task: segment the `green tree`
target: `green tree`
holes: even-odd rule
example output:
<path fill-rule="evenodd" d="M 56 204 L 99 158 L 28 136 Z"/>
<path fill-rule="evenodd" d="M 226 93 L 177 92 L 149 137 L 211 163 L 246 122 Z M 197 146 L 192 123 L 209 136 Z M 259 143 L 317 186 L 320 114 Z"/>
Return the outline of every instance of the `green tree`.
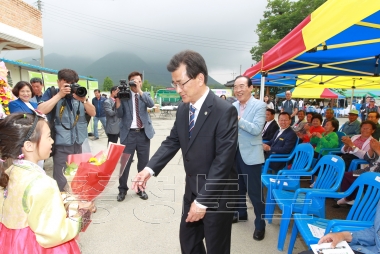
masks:
<path fill-rule="evenodd" d="M 103 90 L 106 91 L 110 91 L 111 89 L 114 85 L 114 84 L 111 78 L 107 76 L 104 80 L 103 86 Z"/>
<path fill-rule="evenodd" d="M 327 0 L 299 0 L 295 2 L 288 0 L 268 0 L 267 8 L 255 31 L 259 38 L 257 45 L 253 47 L 250 52 L 253 60 L 257 62 L 261 60 L 262 55 L 271 48 L 284 37 L 303 20 Z"/>

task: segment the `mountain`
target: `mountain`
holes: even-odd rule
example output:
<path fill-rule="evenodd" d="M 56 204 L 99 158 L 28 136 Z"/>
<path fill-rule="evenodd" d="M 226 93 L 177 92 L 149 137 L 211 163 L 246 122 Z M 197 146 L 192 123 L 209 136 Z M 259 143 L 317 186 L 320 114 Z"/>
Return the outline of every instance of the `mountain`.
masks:
<path fill-rule="evenodd" d="M 75 56 L 67 57 L 55 53 L 45 56 L 45 67 L 58 70 L 65 68 L 75 69 L 79 75 L 87 76 L 91 76 L 98 79 L 100 89 L 102 87 L 105 77 L 110 77 L 116 86 L 118 84 L 120 79 L 127 79 L 130 72 L 134 71 L 138 71 L 144 74 L 144 79 L 150 81 L 148 82 L 154 85 L 160 85 L 168 87 L 170 86 L 171 76 L 166 68 L 167 62 L 163 62 L 145 61 L 141 58 L 133 53 L 127 52 L 111 52 L 96 60 L 87 57 Z M 209 75 L 208 80 L 208 84 L 213 85 L 222 85 L 211 77 Z M 22 61 L 37 65 L 36 61 L 31 58 L 23 58 Z"/>

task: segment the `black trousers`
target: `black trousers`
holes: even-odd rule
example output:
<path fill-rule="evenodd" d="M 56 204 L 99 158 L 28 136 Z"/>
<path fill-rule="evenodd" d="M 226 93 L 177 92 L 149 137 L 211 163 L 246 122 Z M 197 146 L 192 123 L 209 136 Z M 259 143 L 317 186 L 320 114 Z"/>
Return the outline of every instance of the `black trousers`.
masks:
<path fill-rule="evenodd" d="M 108 139 L 108 143 L 112 142 L 113 143 L 117 143 L 119 138 L 119 134 L 108 134 L 107 132 Z"/>
<path fill-rule="evenodd" d="M 238 149 L 236 153 L 236 157 L 237 169 L 239 176 L 238 175 L 239 193 L 238 208 L 237 210 L 240 216 L 247 214 L 246 198 L 246 194 L 248 191 L 248 195 L 253 205 L 256 218 L 254 223 L 257 230 L 261 230 L 265 229 L 265 221 L 263 217 L 265 210 L 265 206 L 263 194 L 262 189 L 261 176 L 262 170 L 261 172 L 262 164 L 253 165 L 249 165 L 245 164 Z"/>
<path fill-rule="evenodd" d="M 347 154 L 342 154 L 341 158 L 344 160 L 345 164 L 345 171 L 347 172 L 349 168 L 352 161 L 352 160 L 356 159 L 360 159 L 358 157 L 352 154 L 346 153 Z"/>
<path fill-rule="evenodd" d="M 138 131 L 130 130 L 128 136 L 122 144 L 126 146 L 123 153 L 130 154 L 130 157 L 125 167 L 124 171 L 122 175 L 119 179 L 119 192 L 124 192 L 125 194 L 128 190 L 127 182 L 128 180 L 130 168 L 136 150 L 137 153 L 137 161 L 138 159 L 137 166 L 138 172 L 142 171 L 145 167 L 149 161 L 150 143 L 150 139 L 147 138 L 144 130 Z"/>
<path fill-rule="evenodd" d="M 184 254 L 229 254 L 231 246 L 231 231 L 232 227 L 233 211 L 217 211 L 212 209 L 208 209 L 203 219 L 197 222 L 186 223 L 186 220 L 192 201 L 184 198 L 183 203 L 183 212 L 180 225 L 180 236 L 181 252 Z M 203 243 L 203 239 L 205 239 L 207 251 Z"/>

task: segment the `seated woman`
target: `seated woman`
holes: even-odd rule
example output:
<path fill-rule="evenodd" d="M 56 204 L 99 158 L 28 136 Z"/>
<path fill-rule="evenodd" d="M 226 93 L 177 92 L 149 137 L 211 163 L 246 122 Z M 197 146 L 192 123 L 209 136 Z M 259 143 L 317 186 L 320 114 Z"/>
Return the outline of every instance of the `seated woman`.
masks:
<path fill-rule="evenodd" d="M 380 142 L 374 139 L 371 139 L 369 143 L 370 148 L 364 156 L 364 159 L 369 162 L 368 166 L 362 169 L 358 169 L 350 172 L 346 172 L 344 175 L 341 185 L 341 191 L 343 192 L 347 190 L 349 188 L 359 175 L 368 172 L 380 172 Z M 337 206 L 333 206 L 335 207 L 339 207 L 339 205 L 346 204 L 353 204 L 353 199 L 356 195 L 356 192 L 354 192 L 349 196 L 341 199 L 337 201 Z"/>
<path fill-rule="evenodd" d="M 35 109 L 37 109 L 37 103 L 33 102 L 30 102 L 30 100 L 34 95 L 32 88 L 32 87 L 28 82 L 24 81 L 19 81 L 14 87 L 12 90 L 12 93 L 19 98 L 9 103 L 9 109 L 10 113 L 14 113 L 18 112 L 23 113 L 27 113 L 32 114 Z"/>
<path fill-rule="evenodd" d="M 372 134 L 376 129 L 376 124 L 369 120 L 361 122 L 360 129 L 361 134 L 352 136 L 351 138 L 347 136 L 342 137 L 342 141 L 344 145 L 340 151 L 344 154 L 341 156 L 345 163 L 346 172 L 347 171 L 353 159 L 363 159 L 365 154 L 370 148 L 370 141 L 373 137 L 372 138 Z"/>
<path fill-rule="evenodd" d="M 68 253 L 75 254 L 81 252 L 75 239 L 84 225 L 83 215 L 89 211 L 94 213 L 95 209 L 92 202 L 81 202 L 75 197 L 63 199 L 60 192 L 56 181 L 47 175 L 44 170 L 37 165 L 37 161 L 47 159 L 51 152 L 53 141 L 50 135 L 50 129 L 47 122 L 43 118 L 36 115 L 17 113 L 8 116 L 0 122 L 0 152 L 2 160 L 14 159 L 13 165 L 5 170 L 0 164 L 0 219 L 0 253 L 11 253 L 15 254 L 32 253 Z"/>
<path fill-rule="evenodd" d="M 326 123 L 325 128 L 325 132 L 321 133 L 317 132 L 312 133 L 312 138 L 311 136 L 310 142 L 312 145 L 316 145 L 314 152 L 314 158 L 318 159 L 319 158 L 321 149 L 326 148 L 338 148 L 339 146 L 339 141 L 338 136 L 336 133 L 338 130 L 339 126 L 339 122 L 336 120 L 328 120 Z M 328 154 L 328 151 L 324 151 L 323 150 L 322 155 L 324 155 Z"/>
<path fill-rule="evenodd" d="M 325 130 L 322 126 L 322 122 L 323 120 L 321 115 L 316 113 L 315 113 L 312 118 L 311 123 L 312 121 L 312 126 L 305 125 L 304 130 L 305 128 L 305 134 L 301 133 L 297 133 L 297 135 L 302 141 L 304 143 L 310 142 L 310 139 L 313 133 L 317 132 L 321 134 L 324 132 L 325 132 Z"/>

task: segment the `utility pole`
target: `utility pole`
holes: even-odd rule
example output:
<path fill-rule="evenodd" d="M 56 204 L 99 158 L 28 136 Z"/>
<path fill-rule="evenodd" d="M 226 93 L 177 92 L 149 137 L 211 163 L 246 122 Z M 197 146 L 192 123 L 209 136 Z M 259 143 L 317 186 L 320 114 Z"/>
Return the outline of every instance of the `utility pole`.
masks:
<path fill-rule="evenodd" d="M 232 75 L 232 79 L 234 79 L 236 74 L 234 71 L 230 74 Z"/>
<path fill-rule="evenodd" d="M 40 66 L 43 67 L 44 67 L 44 56 L 43 47 L 41 47 L 40 52 Z M 38 9 L 41 13 L 42 16 L 42 2 L 41 0 L 37 0 L 37 3 Z"/>
<path fill-rule="evenodd" d="M 242 65 L 240 65 L 240 74 L 241 76 L 241 71 Z"/>

